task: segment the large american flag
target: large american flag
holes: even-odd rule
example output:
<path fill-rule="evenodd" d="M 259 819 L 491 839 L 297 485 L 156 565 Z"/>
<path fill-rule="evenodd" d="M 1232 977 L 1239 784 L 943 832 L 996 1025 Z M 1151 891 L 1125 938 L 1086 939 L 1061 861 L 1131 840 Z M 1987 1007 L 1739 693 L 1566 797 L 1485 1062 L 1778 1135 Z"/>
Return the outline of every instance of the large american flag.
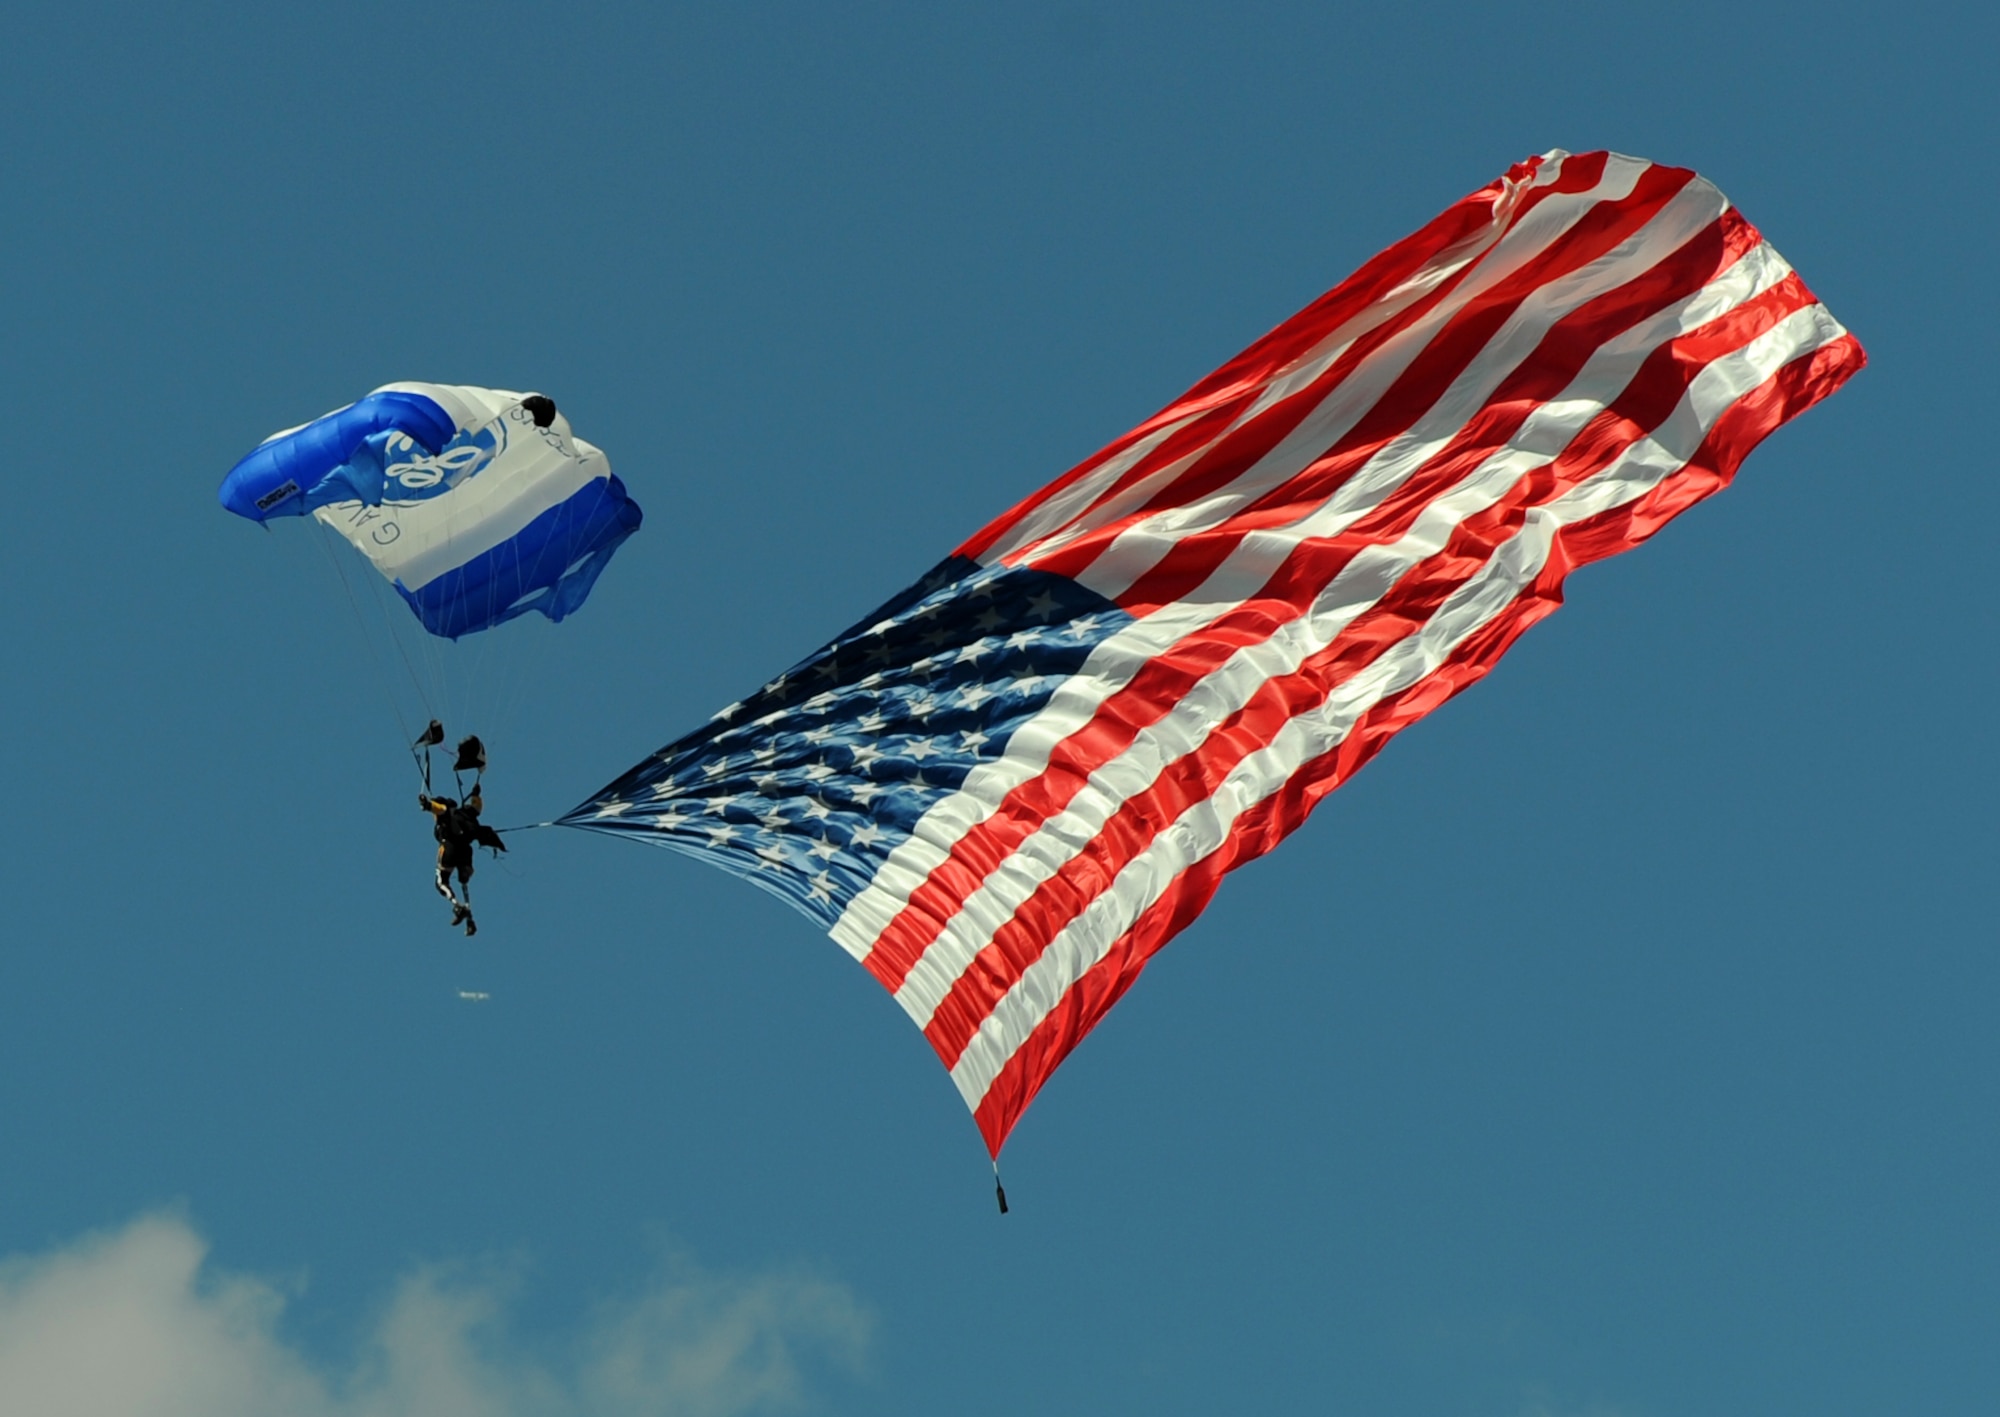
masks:
<path fill-rule="evenodd" d="M 1558 607 L 1569 570 L 1636 545 L 1681 511 L 1725 485 L 1757 442 L 1863 367 L 1864 351 L 1712 184 L 1691 172 L 1613 154 L 1552 152 L 1522 163 L 1386 251 L 1163 410 L 982 529 L 922 580 L 804 661 L 637 766 L 561 819 L 568 825 L 638 836 L 733 871 L 811 915 L 895 996 L 943 1060 L 995 1157 L 1024 1109 L 1058 1066 L 1236 866 L 1272 848 L 1396 733 L 1486 673 L 1522 631 Z"/>

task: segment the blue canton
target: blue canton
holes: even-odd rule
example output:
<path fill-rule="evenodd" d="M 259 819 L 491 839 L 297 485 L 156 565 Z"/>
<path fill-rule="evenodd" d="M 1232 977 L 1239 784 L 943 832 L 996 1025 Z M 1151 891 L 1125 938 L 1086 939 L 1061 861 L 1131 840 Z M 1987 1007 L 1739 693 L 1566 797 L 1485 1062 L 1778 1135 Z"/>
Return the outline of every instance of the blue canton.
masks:
<path fill-rule="evenodd" d="M 953 557 L 820 651 L 656 754 L 560 819 L 563 825 L 642 836 L 743 876 L 829 928 L 935 802 L 956 791 L 977 764 L 1003 755 L 1008 741 L 1104 639 L 1131 621 L 1114 603 L 1064 577 Z"/>

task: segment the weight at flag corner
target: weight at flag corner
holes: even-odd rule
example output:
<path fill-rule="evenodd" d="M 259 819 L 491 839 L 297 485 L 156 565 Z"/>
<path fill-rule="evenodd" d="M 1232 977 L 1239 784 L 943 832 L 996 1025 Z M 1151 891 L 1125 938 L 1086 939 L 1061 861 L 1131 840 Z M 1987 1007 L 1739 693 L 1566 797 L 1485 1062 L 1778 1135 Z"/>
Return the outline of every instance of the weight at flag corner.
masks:
<path fill-rule="evenodd" d="M 995 1157 L 1036 1092 L 1167 942 L 1198 915 L 1229 870 L 1269 850 L 1400 731 L 1485 674 L 1522 632 L 1558 607 L 1570 571 L 1632 547 L 1728 482 L 1758 441 L 1835 390 L 1866 362 L 1861 347 L 1716 187 L 1693 172 L 1614 154 L 1554 152 L 1525 161 L 1397 243 L 1153 416 L 991 522 L 925 577 L 802 662 L 637 765 L 561 819 L 567 825 L 636 836 L 737 873 L 813 917 L 894 996 L 939 1054 Z"/>

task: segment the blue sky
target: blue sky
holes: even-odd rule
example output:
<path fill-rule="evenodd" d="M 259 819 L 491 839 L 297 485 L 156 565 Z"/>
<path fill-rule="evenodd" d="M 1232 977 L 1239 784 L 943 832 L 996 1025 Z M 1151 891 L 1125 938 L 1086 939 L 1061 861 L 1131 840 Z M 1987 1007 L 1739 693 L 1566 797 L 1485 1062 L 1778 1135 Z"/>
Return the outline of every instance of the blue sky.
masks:
<path fill-rule="evenodd" d="M 0 1408 L 91 1413 L 528 1414 L 1310 1411 L 1556 1417 L 1979 1410 L 2000 1381 L 1993 882 L 1993 480 L 1977 429 L 1992 401 L 1994 20 L 1974 6 L 1092 6 L 56 6 L 14 9 L 0 60 L 0 356 L 16 454 L 14 514 L 0 520 L 9 671 L 0 729 Z M 885 993 L 805 920 L 721 873 L 612 840 L 542 831 L 481 875 L 478 940 L 444 929 L 394 715 L 315 547 L 223 515 L 213 486 L 252 442 L 396 378 L 543 388 L 610 455 L 650 517 L 572 622 L 518 627 L 488 815 L 546 818 L 825 640 L 1019 497 L 1115 436 L 1451 200 L 1547 147 L 1608 147 L 1702 170 L 1736 200 L 1871 352 L 1868 371 L 1753 455 L 1735 486 L 1633 554 L 1587 570 L 1493 676 L 1400 738 L 1277 853 L 1237 874 L 1035 1102 L 1004 1155 L 1013 1215 L 995 1215 L 983 1149 L 943 1070 Z"/>

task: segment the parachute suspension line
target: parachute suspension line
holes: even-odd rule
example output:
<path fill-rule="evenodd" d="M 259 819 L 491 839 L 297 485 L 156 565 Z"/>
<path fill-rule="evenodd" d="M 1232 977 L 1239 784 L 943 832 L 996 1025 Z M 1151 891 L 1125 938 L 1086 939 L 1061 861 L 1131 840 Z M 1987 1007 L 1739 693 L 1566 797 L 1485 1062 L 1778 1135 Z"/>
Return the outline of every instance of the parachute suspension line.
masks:
<path fill-rule="evenodd" d="M 434 700 L 434 707 L 446 719 L 452 719 L 462 706 L 454 703 L 451 692 L 452 680 L 440 641 L 425 629 L 389 585 L 376 576 L 370 580 L 386 628 L 408 664 L 410 655 L 408 637 L 414 635 L 417 645 L 416 658 L 421 661 L 428 676 L 429 696 L 427 706 Z"/>
<path fill-rule="evenodd" d="M 357 631 L 374 666 L 377 681 L 406 742 L 411 740 L 406 719 L 389 684 L 391 676 L 369 632 L 366 620 L 348 577 L 330 542 L 333 533 L 315 518 L 315 539 L 321 547 L 339 582 L 355 618 Z M 419 698 L 423 697 L 422 686 L 417 684 Z"/>
<path fill-rule="evenodd" d="M 543 677 L 530 670 L 531 658 L 544 647 L 547 622 L 540 624 L 530 623 L 540 616 L 523 616 L 515 632 L 518 648 L 516 654 L 502 657 L 498 669 L 499 682 L 495 694 L 501 724 L 511 723 L 528 691 L 530 684 L 542 682 Z M 510 543 L 510 551 L 514 559 L 517 575 L 524 558 L 520 543 Z"/>
<path fill-rule="evenodd" d="M 487 741 L 505 740 L 529 685 L 546 679 L 534 670 L 531 649 L 538 628 L 524 623 L 503 629 L 499 624 L 478 633 L 476 646 L 455 645 L 464 671 L 460 676 L 466 702 L 462 710 L 470 720 L 476 713 L 476 727 Z M 501 601 L 501 586 L 518 582 L 520 569 L 527 561 L 518 542 L 506 542 L 497 554 L 511 558 L 510 574 L 495 574 L 485 584 L 484 616 L 490 620 L 508 608 Z M 496 649 L 496 635 L 507 634 L 510 640 Z M 535 618 L 523 615 L 523 622 Z"/>
<path fill-rule="evenodd" d="M 444 732 L 440 721 L 434 718 L 428 723 L 424 732 L 410 744 L 410 751 L 420 770 L 426 796 L 432 796 L 432 765 L 431 750 L 444 740 Z"/>
<path fill-rule="evenodd" d="M 447 660 L 447 651 L 458 649 L 457 640 L 447 641 L 425 632 L 422 636 L 425 652 L 433 667 L 447 714 L 458 715 L 453 720 L 463 732 L 464 714 L 470 711 L 464 684 L 457 683 L 458 692 L 455 696 L 450 691 L 458 676 L 448 673 L 452 663 Z M 458 525 L 456 519 L 447 519 L 443 525 L 444 543 L 450 562 L 457 566 L 456 546 Z"/>
<path fill-rule="evenodd" d="M 471 652 L 471 666 L 465 677 L 466 712 L 469 716 L 475 712 L 475 704 L 485 710 L 479 714 L 479 722 L 470 726 L 489 737 L 494 730 L 495 725 L 490 715 L 494 697 L 490 691 L 487 677 L 492 661 L 492 629 L 476 635 L 476 646 Z"/>
<path fill-rule="evenodd" d="M 455 722 L 463 707 L 456 700 L 447 643 L 427 631 L 392 584 L 375 574 L 363 577 L 382 623 L 382 631 L 394 645 L 422 701 L 426 715 Z"/>
<path fill-rule="evenodd" d="M 371 658 L 377 662 L 385 688 L 394 678 L 380 655 L 374 635 L 370 629 L 341 552 L 333 544 L 334 532 L 314 518 L 321 544 L 357 617 L 361 634 L 369 647 Z M 369 588 L 368 596 L 383 624 L 383 632 L 394 647 L 422 707 L 427 716 L 435 716 L 433 700 L 436 696 L 411 661 L 406 648 L 395 629 L 395 623 L 384 600 L 378 577 L 364 578 Z M 398 722 L 408 741 L 407 722 L 402 715 L 400 705 L 395 705 Z"/>
<path fill-rule="evenodd" d="M 461 688 L 464 700 L 461 711 L 470 719 L 477 718 L 471 726 L 484 737 L 492 738 L 499 725 L 495 707 L 495 697 L 488 675 L 492 665 L 492 635 L 498 627 L 494 626 L 477 634 L 475 645 L 469 648 L 457 643 L 453 646 L 466 663 L 461 672 Z M 494 578 L 489 578 L 486 585 L 484 620 L 491 620 L 494 598 Z"/>
<path fill-rule="evenodd" d="M 414 663 L 403 635 L 407 632 L 405 622 L 416 624 L 403 605 L 390 603 L 398 599 L 379 577 L 367 577 L 371 597 L 382 623 L 382 633 L 388 636 L 416 691 L 425 717 L 436 724 L 439 709 L 449 712 L 444 693 L 445 684 L 442 676 L 434 672 L 424 674 L 429 667 L 425 656 L 419 654 Z M 428 794 L 432 783 L 431 742 L 423 747 L 420 765 Z M 422 739 L 435 737 L 427 723 Z M 412 753 L 416 753 L 416 743 L 411 743 Z"/>
<path fill-rule="evenodd" d="M 482 666 L 491 665 L 491 678 L 485 680 L 484 700 L 495 732 L 511 723 L 526 676 L 526 664 L 529 656 L 523 633 L 531 627 L 517 624 L 511 632 L 516 640 L 513 653 L 501 656 L 496 660 L 482 657 Z M 488 584 L 488 615 L 495 615 L 506 608 L 498 603 L 501 578 L 496 576 Z M 511 583 L 518 583 L 518 573 L 523 557 L 519 542 L 505 543 L 507 554 L 512 557 L 514 577 Z"/>
<path fill-rule="evenodd" d="M 995 1188 L 999 1211 L 1003 1215 L 1007 1214 L 1009 1209 L 1005 1191 L 1000 1178 L 996 1156 L 993 1161 L 993 1171 L 995 1182 Z"/>

